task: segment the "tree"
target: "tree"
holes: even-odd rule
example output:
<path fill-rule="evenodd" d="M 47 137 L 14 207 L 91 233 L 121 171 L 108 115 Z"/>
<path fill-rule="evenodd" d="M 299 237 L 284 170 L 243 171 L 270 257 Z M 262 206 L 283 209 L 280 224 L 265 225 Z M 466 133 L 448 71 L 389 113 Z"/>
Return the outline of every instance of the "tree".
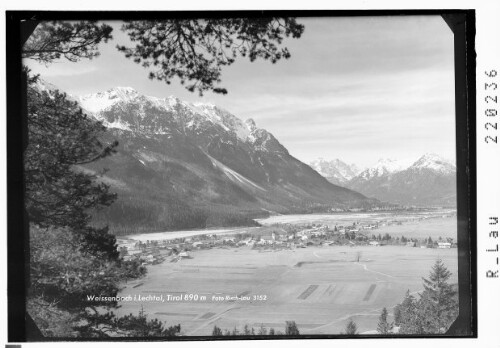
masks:
<path fill-rule="evenodd" d="M 300 335 L 300 333 L 295 322 L 296 321 L 286 321 L 286 325 L 285 334 L 291 336 Z"/>
<path fill-rule="evenodd" d="M 177 325 L 166 327 L 158 319 L 148 320 L 147 317 L 142 308 L 137 317 L 131 314 L 113 320 L 112 328 L 116 330 L 121 330 L 125 332 L 128 337 L 168 337 L 177 336 L 181 330 L 181 326 Z"/>
<path fill-rule="evenodd" d="M 221 328 L 220 328 L 216 326 L 215 325 L 212 332 L 212 336 L 222 336 L 223 334 Z"/>
<path fill-rule="evenodd" d="M 68 337 L 82 335 L 94 337 L 107 337 L 106 332 L 97 330 L 101 326 L 106 326 L 108 331 L 117 328 L 110 323 L 114 316 L 111 312 L 101 313 L 97 311 L 97 307 L 113 309 L 118 303 L 105 301 L 98 299 L 89 300 L 87 296 L 91 294 L 104 294 L 115 297 L 119 290 L 119 282 L 131 278 L 137 278 L 144 274 L 145 270 L 138 262 L 127 262 L 110 260 L 104 261 L 104 257 L 100 257 L 82 249 L 78 236 L 67 229 L 41 228 L 34 225 L 30 229 L 30 286 L 28 290 L 27 302 L 29 311 L 33 319 L 44 335 Z"/>
<path fill-rule="evenodd" d="M 269 334 L 270 336 L 274 336 L 275 335 L 275 331 L 274 328 L 270 328 L 269 330 Z"/>
<path fill-rule="evenodd" d="M 37 85 L 37 78 L 29 80 L 28 89 L 28 129 L 29 143 L 24 155 L 25 173 L 25 206 L 31 223 L 42 227 L 69 228 L 80 236 L 82 247 L 95 253 L 104 251 L 108 258 L 116 259 L 118 255 L 114 237 L 108 234 L 105 228 L 98 229 L 89 225 L 91 217 L 89 213 L 92 209 L 111 205 L 117 195 L 109 193 L 109 186 L 98 181 L 98 175 L 81 170 L 79 166 L 101 159 L 115 152 L 117 141 L 105 145 L 100 139 L 106 129 L 103 125 L 83 114 L 82 110 L 64 94 L 54 91 L 48 92 Z"/>
<path fill-rule="evenodd" d="M 399 306 L 400 314 L 400 318 L 399 323 L 400 327 L 399 334 L 419 334 L 423 333 L 422 326 L 419 321 L 418 306 L 417 308 L 418 303 L 414 296 L 410 294 L 409 289 L 405 295 L 403 302 Z"/>
<path fill-rule="evenodd" d="M 457 291 L 448 283 L 451 273 L 444 264 L 441 259 L 438 259 L 433 266 L 428 279 L 423 278 L 424 291 L 421 296 L 421 305 L 422 309 L 425 313 L 426 323 L 426 330 L 435 333 L 441 333 L 446 331 L 458 314 L 458 305 L 456 297 Z"/>
<path fill-rule="evenodd" d="M 258 332 L 257 333 L 258 335 L 262 335 L 263 336 L 268 334 L 267 330 L 263 325 L 262 323 L 261 325 Z"/>
<path fill-rule="evenodd" d="M 358 334 L 357 330 L 357 326 L 355 322 L 351 319 L 350 318 L 348 322 L 346 325 L 344 332 L 345 335 L 356 335 Z"/>
<path fill-rule="evenodd" d="M 191 92 L 197 91 L 201 94 L 206 91 L 227 94 L 227 89 L 215 86 L 221 82 L 222 67 L 232 65 L 238 57 L 248 57 L 252 62 L 258 59 L 270 60 L 273 64 L 282 59 L 288 59 L 291 55 L 288 49 L 280 46 L 285 38 L 300 38 L 305 28 L 293 18 L 260 17 L 258 18 L 229 18 L 181 19 L 126 21 L 121 28 L 135 44 L 135 47 L 117 46 L 118 50 L 124 53 L 126 57 L 150 70 L 149 77 L 170 84 L 175 77 Z M 99 55 L 97 44 L 112 39 L 112 27 L 105 24 L 99 25 L 94 21 L 64 22 L 58 21 L 40 23 L 24 46 L 22 54 L 23 58 L 33 59 L 46 64 L 63 57 L 71 61 L 77 61 L 81 58 L 93 58 Z"/>
<path fill-rule="evenodd" d="M 248 325 L 249 324 L 245 324 L 243 331 L 243 335 L 251 335 L 251 331 Z"/>
<path fill-rule="evenodd" d="M 393 310 L 394 320 L 394 325 L 399 326 L 401 321 L 401 311 L 400 304 L 399 304 L 395 306 Z"/>
<path fill-rule="evenodd" d="M 458 302 L 457 293 L 453 286 L 447 282 L 451 276 L 451 272 L 447 269 L 441 260 L 437 260 L 432 269 L 428 279 L 423 278 L 423 282 L 424 290 L 417 301 L 408 291 L 402 303 L 396 306 L 400 313 L 396 321 L 400 328 L 399 333 L 404 334 L 435 334 L 444 333 L 451 325 L 458 314 Z"/>
<path fill-rule="evenodd" d="M 384 334 L 385 335 L 389 334 L 393 327 L 393 324 L 387 321 L 388 313 L 387 309 L 384 307 L 380 316 L 377 328 L 377 330 L 380 334 Z"/>
<path fill-rule="evenodd" d="M 22 54 L 22 58 L 33 59 L 39 62 L 47 64 L 63 57 L 70 61 L 75 62 L 83 58 L 91 59 L 99 55 L 98 48 L 98 44 L 102 42 L 106 43 L 108 40 L 112 39 L 112 27 L 105 24 L 98 25 L 96 21 L 82 21 L 76 22 L 60 21 L 40 22 L 23 47 Z"/>
<path fill-rule="evenodd" d="M 361 250 L 360 252 L 359 250 L 356 254 L 356 262 L 358 262 L 359 264 L 362 254 Z"/>

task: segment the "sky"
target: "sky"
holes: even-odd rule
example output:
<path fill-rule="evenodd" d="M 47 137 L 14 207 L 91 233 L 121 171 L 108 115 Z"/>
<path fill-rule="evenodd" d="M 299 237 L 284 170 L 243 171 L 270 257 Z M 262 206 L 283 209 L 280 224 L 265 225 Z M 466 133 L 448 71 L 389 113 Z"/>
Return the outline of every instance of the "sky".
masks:
<path fill-rule="evenodd" d="M 121 22 L 112 22 L 114 40 L 100 46 L 101 55 L 93 60 L 83 60 L 76 63 L 61 60 L 46 67 L 30 61 L 26 62 L 33 71 L 65 92 L 77 96 L 106 90 L 117 86 L 132 87 L 142 94 L 163 98 L 172 95 L 189 102 L 211 102 L 227 110 L 241 119 L 253 118 L 259 127 L 270 131 L 296 158 L 308 163 L 320 157 L 327 160 L 336 158 L 363 167 L 371 166 L 380 158 L 415 159 L 425 153 L 435 153 L 451 160 L 455 160 L 455 123 L 453 45 L 453 34 L 440 16 L 395 16 L 391 17 L 352 17 L 298 18 L 299 23 L 306 25 L 302 38 L 284 40 L 283 45 L 289 48 L 292 58 L 273 64 L 268 61 L 249 62 L 248 58 L 241 58 L 232 65 L 223 69 L 221 86 L 227 88 L 229 93 L 224 96 L 208 92 L 202 97 L 188 91 L 175 80 L 170 85 L 147 78 L 148 71 L 116 50 L 115 45 L 130 43 L 120 30 Z"/>

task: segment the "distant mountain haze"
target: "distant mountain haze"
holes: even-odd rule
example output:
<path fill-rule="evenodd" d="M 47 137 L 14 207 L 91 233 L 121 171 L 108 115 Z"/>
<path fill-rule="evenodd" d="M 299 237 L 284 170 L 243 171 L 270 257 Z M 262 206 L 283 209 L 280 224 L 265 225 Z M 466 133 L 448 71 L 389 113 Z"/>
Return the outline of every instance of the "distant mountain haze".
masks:
<path fill-rule="evenodd" d="M 284 146 L 270 132 L 258 127 L 252 119 L 243 121 L 222 108 L 212 104 L 195 104 L 182 101 L 175 97 L 157 98 L 142 95 L 131 87 L 117 87 L 106 91 L 78 97 L 72 96 L 89 115 L 102 122 L 108 129 L 105 135 L 106 140 L 119 140 L 117 154 L 78 168 L 83 171 L 96 172 L 104 167 L 110 169 L 100 180 L 112 186 L 112 190 L 118 193 L 118 200 L 108 208 L 95 212 L 96 222 L 108 223 L 114 233 L 123 233 L 218 226 L 249 225 L 254 223 L 252 218 L 273 213 L 292 213 L 325 212 L 333 209 L 368 208 L 379 206 L 380 202 L 350 189 L 334 185 L 310 167 L 292 156 Z M 41 89 L 55 89 L 48 84 L 44 84 Z"/>

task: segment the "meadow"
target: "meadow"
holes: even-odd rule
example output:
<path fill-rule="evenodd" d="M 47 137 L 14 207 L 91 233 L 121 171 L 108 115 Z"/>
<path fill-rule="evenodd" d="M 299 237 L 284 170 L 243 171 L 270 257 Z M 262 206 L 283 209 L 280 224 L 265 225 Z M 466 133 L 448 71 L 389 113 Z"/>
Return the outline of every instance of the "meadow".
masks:
<path fill-rule="evenodd" d="M 148 267 L 148 277 L 127 283 L 119 295 L 162 295 L 181 296 L 182 300 L 159 302 L 130 301 L 122 303 L 116 314 L 137 313 L 142 307 L 149 318 L 158 318 L 168 325 L 181 324 L 183 335 L 210 335 L 215 324 L 223 329 L 241 328 L 246 324 L 257 329 L 261 326 L 283 331 L 286 320 L 294 320 L 302 334 L 340 334 L 349 318 L 356 322 L 361 333 L 376 329 L 378 318 L 383 307 L 387 307 L 392 318 L 392 307 L 402 300 L 407 290 L 415 294 L 422 290 L 422 277 L 427 277 L 436 259 L 441 258 L 453 274 L 451 282 L 457 282 L 457 249 L 425 249 L 400 246 L 354 246 L 324 246 L 275 251 L 253 250 L 249 247 L 237 248 L 218 248 L 193 252 L 191 259 L 183 259 L 175 263 L 168 262 Z M 226 296 L 242 298 L 226 300 Z"/>

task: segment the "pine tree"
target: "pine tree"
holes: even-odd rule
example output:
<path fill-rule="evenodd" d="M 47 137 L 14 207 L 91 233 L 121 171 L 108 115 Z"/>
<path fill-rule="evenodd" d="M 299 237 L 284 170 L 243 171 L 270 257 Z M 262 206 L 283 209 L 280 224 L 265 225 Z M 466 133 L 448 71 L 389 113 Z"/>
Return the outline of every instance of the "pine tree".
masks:
<path fill-rule="evenodd" d="M 267 335 L 267 330 L 263 325 L 262 323 L 257 334 L 260 335 Z"/>
<path fill-rule="evenodd" d="M 288 335 L 300 335 L 300 333 L 295 322 L 296 321 L 286 321 L 286 325 L 285 334 Z"/>
<path fill-rule="evenodd" d="M 344 332 L 345 335 L 356 335 L 358 334 L 357 330 L 357 326 L 355 322 L 351 319 L 350 319 L 346 325 Z"/>
<path fill-rule="evenodd" d="M 401 305 L 399 304 L 395 306 L 393 310 L 394 320 L 394 324 L 395 326 L 399 326 L 401 321 Z"/>
<path fill-rule="evenodd" d="M 417 304 L 417 301 L 414 296 L 412 296 L 408 290 L 403 301 L 399 306 L 400 310 L 400 322 L 399 320 L 400 327 L 399 334 L 419 334 L 423 333 L 422 326 L 418 319 L 419 319 Z"/>
<path fill-rule="evenodd" d="M 243 335 L 250 335 L 251 333 L 251 331 L 248 325 L 249 324 L 245 324 L 245 325 L 243 329 Z"/>
<path fill-rule="evenodd" d="M 216 326 L 215 325 L 212 332 L 212 336 L 222 336 L 223 334 L 221 328 L 220 328 Z"/>
<path fill-rule="evenodd" d="M 387 309 L 384 307 L 380 316 L 379 319 L 377 330 L 380 334 L 384 334 L 385 335 L 389 334 L 393 327 L 393 323 L 390 323 L 387 321 L 388 313 Z"/>
<path fill-rule="evenodd" d="M 442 260 L 438 259 L 432 268 L 428 279 L 423 278 L 423 284 L 425 289 L 421 296 L 420 305 L 426 319 L 426 323 L 425 327 L 426 331 L 433 333 L 442 333 L 446 331 L 456 317 L 458 313 L 457 291 L 447 282 L 452 274 L 445 266 Z"/>
<path fill-rule="evenodd" d="M 109 186 L 99 181 L 98 175 L 83 171 L 80 166 L 108 156 L 115 152 L 117 142 L 103 143 L 102 138 L 106 130 L 103 125 L 84 114 L 81 109 L 64 94 L 57 91 L 46 92 L 37 87 L 37 79 L 33 78 L 28 85 L 28 127 L 29 143 L 24 155 L 26 188 L 25 192 L 26 208 L 30 222 L 44 228 L 68 228 L 80 236 L 82 250 L 94 253 L 105 252 L 108 258 L 115 259 L 119 256 L 115 246 L 115 238 L 107 233 L 105 228 L 98 229 L 90 226 L 90 210 L 109 206 L 117 196 L 109 191 Z"/>

